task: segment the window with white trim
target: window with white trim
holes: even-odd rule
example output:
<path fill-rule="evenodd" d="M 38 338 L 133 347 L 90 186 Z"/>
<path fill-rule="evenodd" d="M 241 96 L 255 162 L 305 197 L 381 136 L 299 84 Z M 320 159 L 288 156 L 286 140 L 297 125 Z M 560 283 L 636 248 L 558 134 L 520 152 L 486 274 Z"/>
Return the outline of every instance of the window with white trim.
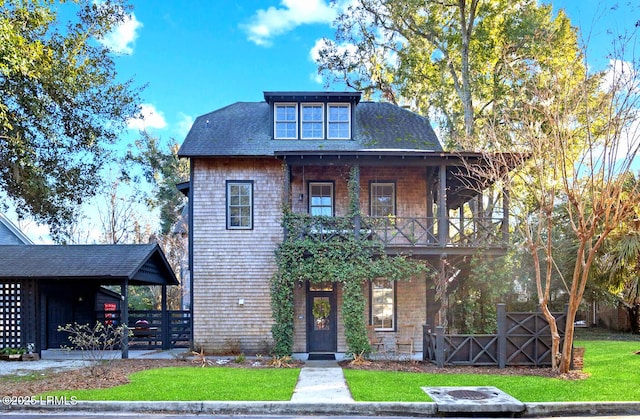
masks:
<path fill-rule="evenodd" d="M 297 139 L 298 137 L 297 133 L 298 127 L 297 104 L 293 103 L 285 103 L 281 104 L 275 104 L 274 114 L 275 112 L 275 139 Z"/>
<path fill-rule="evenodd" d="M 371 325 L 377 330 L 395 330 L 395 282 L 387 279 L 379 278 L 372 281 L 370 289 Z"/>
<path fill-rule="evenodd" d="M 322 104 L 301 104 L 301 139 L 324 139 L 324 108 Z"/>
<path fill-rule="evenodd" d="M 309 182 L 309 214 L 313 216 L 333 216 L 333 183 L 329 182 Z"/>
<path fill-rule="evenodd" d="M 226 185 L 227 205 L 227 229 L 253 229 L 253 181 L 227 181 Z"/>
<path fill-rule="evenodd" d="M 370 185 L 370 215 L 373 217 L 384 217 L 396 214 L 395 201 L 395 183 L 391 182 L 372 182 Z"/>
<path fill-rule="evenodd" d="M 350 138 L 350 104 L 327 104 L 327 137 L 330 139 L 346 139 Z"/>

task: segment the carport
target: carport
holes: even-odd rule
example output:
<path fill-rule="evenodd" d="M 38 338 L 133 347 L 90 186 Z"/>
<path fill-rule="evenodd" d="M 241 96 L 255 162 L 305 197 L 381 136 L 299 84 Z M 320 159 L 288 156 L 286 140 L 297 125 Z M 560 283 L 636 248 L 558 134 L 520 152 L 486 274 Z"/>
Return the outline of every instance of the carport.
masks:
<path fill-rule="evenodd" d="M 18 245 L 0 246 L 0 348 L 11 347 L 26 347 L 28 343 L 33 343 L 37 352 L 49 348 L 55 348 L 68 343 L 65 336 L 57 331 L 57 326 L 75 322 L 93 324 L 97 321 L 120 322 L 129 324 L 128 296 L 130 286 L 141 285 L 157 285 L 162 287 L 161 310 L 162 349 L 168 349 L 170 345 L 167 309 L 167 286 L 179 284 L 177 279 L 160 247 L 156 244 L 139 245 Z M 102 286 L 115 285 L 120 287 L 120 294 L 108 291 Z M 122 348 L 122 357 L 127 359 L 129 343 L 126 338 Z"/>

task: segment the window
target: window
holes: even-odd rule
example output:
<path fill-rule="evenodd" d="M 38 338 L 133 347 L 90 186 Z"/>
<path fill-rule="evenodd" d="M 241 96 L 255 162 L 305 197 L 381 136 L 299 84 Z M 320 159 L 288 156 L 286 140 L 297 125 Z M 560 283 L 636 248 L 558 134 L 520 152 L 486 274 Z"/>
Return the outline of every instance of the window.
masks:
<path fill-rule="evenodd" d="M 351 139 L 351 103 L 296 103 L 274 103 L 274 139 Z"/>
<path fill-rule="evenodd" d="M 320 139 L 324 138 L 324 119 L 323 104 L 303 104 L 301 107 L 301 119 L 302 129 L 301 138 L 306 139 Z"/>
<path fill-rule="evenodd" d="M 275 104 L 275 139 L 297 139 L 297 104 Z"/>
<path fill-rule="evenodd" d="M 395 295 L 394 282 L 386 279 L 376 279 L 371 282 L 371 323 L 376 330 L 394 330 L 395 324 L 395 318 L 394 314 L 395 304 Z"/>
<path fill-rule="evenodd" d="M 227 181 L 227 229 L 253 229 L 253 181 Z"/>
<path fill-rule="evenodd" d="M 373 217 L 385 217 L 391 215 L 395 215 L 396 211 L 395 206 L 395 183 L 391 182 L 379 183 L 370 183 L 370 215 Z"/>
<path fill-rule="evenodd" d="M 350 138 L 350 104 L 328 104 L 328 119 L 327 124 L 328 138 L 333 139 L 346 139 Z"/>
<path fill-rule="evenodd" d="M 333 216 L 333 183 L 329 182 L 311 182 L 309 185 L 309 214 L 313 216 Z"/>

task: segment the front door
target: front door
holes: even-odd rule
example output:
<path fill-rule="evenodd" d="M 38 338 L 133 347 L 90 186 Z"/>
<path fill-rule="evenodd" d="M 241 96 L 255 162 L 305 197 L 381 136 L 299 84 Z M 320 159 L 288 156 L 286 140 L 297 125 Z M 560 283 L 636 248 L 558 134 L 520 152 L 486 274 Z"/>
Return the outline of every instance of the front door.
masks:
<path fill-rule="evenodd" d="M 308 284 L 307 295 L 307 332 L 308 352 L 336 352 L 337 348 L 337 317 L 335 284 L 326 281 L 326 283 Z"/>
<path fill-rule="evenodd" d="M 45 347 L 49 349 L 54 348 L 58 348 L 70 345 L 67 333 L 57 331 L 58 326 L 62 326 L 73 323 L 73 301 L 71 296 L 61 295 L 55 295 L 46 297 L 47 342 Z"/>

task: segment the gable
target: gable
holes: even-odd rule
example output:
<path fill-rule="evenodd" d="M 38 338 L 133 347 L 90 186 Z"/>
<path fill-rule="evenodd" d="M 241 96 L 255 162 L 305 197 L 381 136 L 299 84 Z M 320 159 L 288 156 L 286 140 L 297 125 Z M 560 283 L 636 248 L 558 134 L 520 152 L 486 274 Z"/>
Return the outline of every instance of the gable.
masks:
<path fill-rule="evenodd" d="M 21 245 L 32 244 L 31 240 L 21 231 L 8 219 L 2 214 L 0 214 L 0 245 Z"/>

